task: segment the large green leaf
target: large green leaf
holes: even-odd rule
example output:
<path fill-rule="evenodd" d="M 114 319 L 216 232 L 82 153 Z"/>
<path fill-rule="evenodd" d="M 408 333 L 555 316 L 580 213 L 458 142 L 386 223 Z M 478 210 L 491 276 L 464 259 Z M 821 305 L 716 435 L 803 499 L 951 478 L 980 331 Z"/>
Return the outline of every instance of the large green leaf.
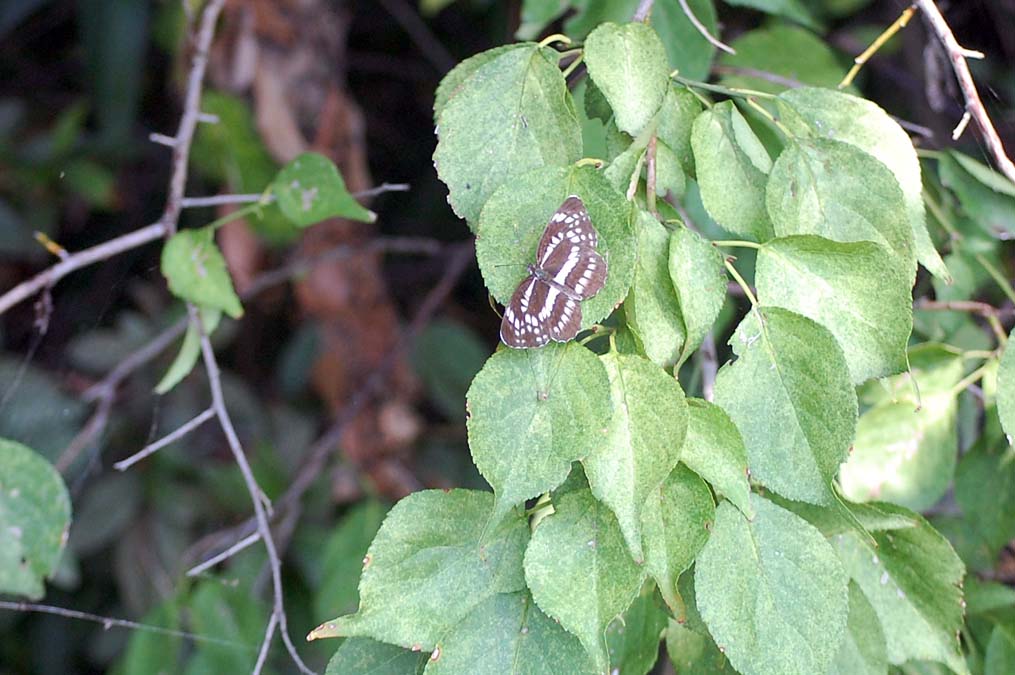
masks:
<path fill-rule="evenodd" d="M 624 614 L 613 621 L 607 629 L 606 637 L 610 660 L 610 672 L 631 675 L 645 675 L 651 671 L 659 657 L 659 644 L 667 624 L 667 614 L 659 600 L 654 588 L 651 584 L 645 584 L 641 592 Z"/>
<path fill-rule="evenodd" d="M 721 81 L 725 86 L 758 90 L 777 94 L 792 85 L 799 83 L 818 86 L 835 87 L 844 75 L 843 59 L 814 33 L 803 28 L 787 24 L 773 23 L 740 35 L 731 45 L 736 50 L 736 54 L 722 53 L 720 60 Z M 772 78 L 771 73 L 786 78 L 785 82 Z M 758 71 L 766 76 L 757 76 Z"/>
<path fill-rule="evenodd" d="M 980 227 L 992 237 L 1008 239 L 1015 236 L 1015 185 L 1002 176 L 968 156 L 953 150 L 940 156 L 938 169 L 941 181 L 955 193 L 964 212 Z"/>
<path fill-rule="evenodd" d="M 670 233 L 655 217 L 640 209 L 637 213 L 638 245 L 638 256 L 633 283 L 624 304 L 625 317 L 631 330 L 638 339 L 643 352 L 652 362 L 661 367 L 669 368 L 676 364 L 681 353 L 685 338 L 685 332 L 678 297 L 669 273 Z"/>
<path fill-rule="evenodd" d="M 715 513 L 715 505 L 707 485 L 699 476 L 679 463 L 666 479 L 650 496 L 643 508 L 643 529 L 646 569 L 655 580 L 663 597 L 671 608 L 675 609 L 681 606 L 676 589 L 677 578 L 689 567 L 707 540 Z"/>
<path fill-rule="evenodd" d="M 440 116 L 448 102 L 462 90 L 464 85 L 481 67 L 508 52 L 518 50 L 531 50 L 531 43 L 504 45 L 478 53 L 460 62 L 443 77 L 436 90 L 433 108 L 435 123 L 439 121 Z"/>
<path fill-rule="evenodd" d="M 934 246 L 927 229 L 922 193 L 923 189 L 920 164 L 908 134 L 881 108 L 873 102 L 836 90 L 813 88 L 797 88 L 782 93 L 779 99 L 792 109 L 792 113 L 781 115 L 783 122 L 799 133 L 808 132 L 817 136 L 849 143 L 868 153 L 886 165 L 895 177 L 903 193 L 907 218 L 913 233 L 916 255 L 920 263 L 940 279 L 948 279 L 948 271 Z"/>
<path fill-rule="evenodd" d="M 997 408 L 1002 428 L 1006 434 L 1010 445 L 1015 446 L 1015 329 L 1009 336 L 1007 345 L 1001 358 L 997 376 Z"/>
<path fill-rule="evenodd" d="M 540 166 L 564 166 L 577 160 L 582 153 L 581 131 L 574 105 L 557 64 L 557 52 L 528 43 L 521 48 L 506 50 L 482 64 L 456 88 L 454 95 L 445 104 L 438 120 L 438 142 L 434 157 L 438 173 L 449 189 L 449 200 L 455 212 L 474 227 L 483 206 L 497 188 L 514 176 Z"/>
<path fill-rule="evenodd" d="M 824 673 L 836 656 L 847 625 L 848 581 L 832 548 L 818 530 L 801 518 L 761 497 L 751 496 L 755 517 L 749 522 L 738 509 L 725 502 L 718 507 L 713 532 L 698 558 L 695 569 L 695 592 L 698 608 L 717 644 L 736 669 L 743 675 L 777 673 L 785 675 Z"/>
<path fill-rule="evenodd" d="M 899 665 L 909 660 L 930 660 L 945 663 L 957 673 L 968 672 L 959 651 L 958 633 L 962 625 L 962 592 L 960 587 L 964 573 L 964 566 L 945 538 L 935 531 L 922 517 L 903 508 L 887 504 L 877 504 L 876 508 L 892 518 L 890 526 L 885 518 L 883 527 L 876 527 L 868 520 L 865 524 L 872 533 L 876 546 L 865 538 L 848 531 L 833 539 L 846 571 L 856 582 L 875 610 L 885 635 L 889 663 Z"/>
<path fill-rule="evenodd" d="M 666 646 L 668 655 L 677 675 L 715 675 L 735 672 L 724 655 L 707 634 L 703 634 L 671 619 L 668 623 L 666 635 Z"/>
<path fill-rule="evenodd" d="M 224 583 L 216 579 L 209 579 L 201 582 L 188 597 L 186 603 L 189 628 L 196 634 L 215 637 L 219 641 L 198 641 L 194 646 L 194 653 L 188 663 L 187 673 L 235 673 L 252 671 L 256 660 L 256 651 L 236 648 L 236 644 L 255 645 L 263 638 L 264 626 L 268 619 L 269 610 L 250 589 Z"/>
<path fill-rule="evenodd" d="M 750 7 L 767 13 L 782 16 L 813 28 L 820 27 L 808 9 L 807 2 L 799 0 L 726 0 L 727 4 L 738 6 Z"/>
<path fill-rule="evenodd" d="M 342 177 L 334 163 L 323 155 L 313 152 L 301 154 L 282 168 L 273 182 L 272 189 L 277 198 L 280 209 L 289 220 L 299 227 L 305 227 L 333 217 L 338 217 L 371 223 L 376 220 L 377 215 L 359 204 L 348 191 Z"/>
<path fill-rule="evenodd" d="M 907 368 L 906 351 L 912 327 L 912 303 L 908 270 L 902 269 L 895 257 L 882 247 L 870 242 L 841 243 L 807 235 L 774 239 L 766 243 L 758 253 L 756 271 L 758 298 L 763 304 L 782 307 L 812 319 L 825 327 L 835 336 L 843 350 L 853 382 L 858 384 L 872 378 L 896 374 Z"/>
<path fill-rule="evenodd" d="M 503 349 L 493 355 L 473 381 L 467 400 L 469 438 L 473 459 L 480 472 L 494 488 L 497 496 L 497 513 L 501 514 L 513 506 L 558 486 L 568 475 L 572 462 L 586 457 L 591 450 L 604 442 L 612 410 L 610 383 L 602 361 L 576 342 L 565 345 L 553 344 L 538 350 L 519 350 Z"/>
<path fill-rule="evenodd" d="M 519 511 L 495 525 L 489 520 L 494 499 L 490 493 L 467 490 L 428 490 L 409 495 L 391 509 L 368 551 L 359 588 L 360 608 L 355 614 L 339 617 L 320 626 L 311 633 L 310 639 L 343 636 L 367 637 L 409 648 L 432 650 L 441 638 L 481 602 L 494 594 L 520 590 L 525 586 L 520 563 L 529 536 L 526 521 Z"/>
<path fill-rule="evenodd" d="M 913 231 L 907 219 L 903 194 L 891 171 L 883 164 L 855 146 L 838 140 L 817 138 L 792 140 L 775 162 L 767 188 L 767 206 L 777 235 L 814 234 L 839 242 L 870 241 L 880 244 L 897 254 L 908 277 L 914 276 L 916 259 L 913 246 Z"/>
<path fill-rule="evenodd" d="M 752 478 L 790 499 L 827 505 L 835 502 L 830 485 L 853 440 L 857 416 L 857 400 L 842 351 L 832 334 L 812 320 L 781 308 L 762 307 L 752 310 L 741 323 L 729 341 L 739 359 L 719 369 L 715 384 L 714 399 L 729 415 L 740 431 L 746 445 Z"/>
<path fill-rule="evenodd" d="M 1015 671 L 1015 638 L 1010 627 L 998 625 L 993 628 L 986 650 L 984 665 L 984 675 L 1005 675 Z"/>
<path fill-rule="evenodd" d="M 613 510 L 633 556 L 639 563 L 643 558 L 641 536 L 642 511 L 644 504 L 676 466 L 687 429 L 687 410 L 682 390 L 676 380 L 641 356 L 612 353 L 600 357 L 609 378 L 613 411 L 605 438 L 601 438 L 582 461 L 593 494 Z"/>
<path fill-rule="evenodd" d="M 3 534 L 0 550 L 0 592 L 26 596 L 32 599 L 41 598 L 44 594 L 43 580 L 54 573 L 67 540 L 71 514 L 70 497 L 60 475 L 51 464 L 28 447 L 11 440 L 0 438 L 0 530 Z"/>
<path fill-rule="evenodd" d="M 376 675 L 420 675 L 423 671 L 429 655 L 420 651 L 415 652 L 397 646 L 375 641 L 369 638 L 352 637 L 345 640 L 328 663 L 325 675 L 346 675 L 350 673 Z"/>
<path fill-rule="evenodd" d="M 477 259 L 489 292 L 500 302 L 506 303 L 527 273 L 526 266 L 534 263 L 539 240 L 550 218 L 570 194 L 583 198 L 593 224 L 599 235 L 598 250 L 608 262 L 608 274 L 605 287 L 594 297 L 581 303 L 584 328 L 605 318 L 627 295 L 634 273 L 638 245 L 632 221 L 633 210 L 622 194 L 613 189 L 601 173 L 589 166 L 565 168 L 545 167 L 517 177 L 497 191 L 489 200 L 478 225 Z"/>
<path fill-rule="evenodd" d="M 676 156 L 686 174 L 694 176 L 694 161 L 691 146 L 691 137 L 694 121 L 701 112 L 703 104 L 688 88 L 675 82 L 671 82 L 659 113 L 656 130 L 657 138 L 667 146 Z"/>
<path fill-rule="evenodd" d="M 955 498 L 961 507 L 968 523 L 990 546 L 992 554 L 996 555 L 1015 535 L 1015 448 L 1009 445 L 1002 447 L 991 447 L 982 439 L 960 460 L 955 477 Z"/>
<path fill-rule="evenodd" d="M 748 480 L 748 469 L 747 452 L 740 433 L 724 410 L 715 404 L 699 399 L 691 398 L 687 400 L 688 410 L 688 427 L 687 436 L 681 455 L 681 461 L 710 483 L 715 490 L 735 505 L 748 517 L 753 516 L 749 500 L 750 488 Z"/>
<path fill-rule="evenodd" d="M 852 580 L 849 585 L 849 611 L 845 638 L 829 670 L 827 675 L 884 675 L 887 671 L 886 641 L 876 613 L 858 586 Z"/>
<path fill-rule="evenodd" d="M 605 672 L 609 662 L 604 632 L 611 621 L 625 611 L 636 597 L 645 577 L 644 571 L 630 557 L 617 521 L 610 509 L 596 500 L 589 490 L 577 490 L 563 495 L 555 506 L 556 512 L 542 521 L 534 532 L 524 559 L 525 579 L 539 607 L 580 640 L 592 657 L 598 672 Z"/>
<path fill-rule="evenodd" d="M 710 216 L 724 228 L 732 232 L 761 241 L 772 237 L 772 224 L 766 211 L 765 187 L 772 164 L 766 150 L 732 102 L 724 101 L 701 113 L 694 122 L 691 141 L 701 198 Z"/>
<path fill-rule="evenodd" d="M 214 242 L 214 229 L 206 228 L 181 230 L 171 237 L 163 248 L 161 259 L 161 269 L 173 294 L 182 299 L 204 307 L 217 308 L 234 318 L 242 317 L 243 309 L 233 287 L 232 280 L 224 258 Z"/>
<path fill-rule="evenodd" d="M 595 672 L 588 655 L 579 641 L 541 611 L 527 591 L 495 595 L 482 602 L 462 621 L 445 635 L 431 655 L 425 671 L 428 675 L 468 673 L 494 673 L 506 675 L 556 675 L 560 673 L 590 674 Z"/>
<path fill-rule="evenodd" d="M 660 108 L 669 85 L 669 66 L 663 45 L 655 31 L 645 23 L 603 23 L 589 34 L 584 43 L 584 56 L 589 74 L 610 104 L 619 129 L 634 136 L 642 131 Z"/>
<path fill-rule="evenodd" d="M 670 234 L 668 268 L 673 287 L 678 299 L 685 335 L 678 363 L 682 365 L 701 344 L 717 318 L 725 300 L 727 289 L 727 279 L 722 253 L 703 237 L 686 227 L 679 227 Z"/>

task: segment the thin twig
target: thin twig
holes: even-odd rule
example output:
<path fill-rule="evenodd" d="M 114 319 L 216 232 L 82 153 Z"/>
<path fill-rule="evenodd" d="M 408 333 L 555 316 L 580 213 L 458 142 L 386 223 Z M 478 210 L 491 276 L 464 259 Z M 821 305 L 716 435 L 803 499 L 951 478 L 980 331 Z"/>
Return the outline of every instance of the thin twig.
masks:
<path fill-rule="evenodd" d="M 967 58 L 972 57 L 982 58 L 982 54 L 961 47 L 933 0 L 916 0 L 916 4 L 920 7 L 949 56 L 954 71 L 964 96 L 967 111 L 976 122 L 998 167 L 1011 181 L 1015 183 L 1015 165 L 1006 153 L 1000 138 L 983 105 L 968 67 Z"/>
<path fill-rule="evenodd" d="M 717 48 L 732 55 L 736 54 L 736 50 L 710 34 L 707 28 L 696 16 L 688 4 L 686 0 L 678 0 L 683 12 L 695 29 L 711 44 Z"/>
<path fill-rule="evenodd" d="M 768 71 L 742 66 L 733 66 L 721 64 L 715 64 L 712 69 L 716 73 L 723 74 L 740 75 L 760 79 L 781 86 L 788 88 L 800 88 L 808 85 L 796 79 Z"/>
<path fill-rule="evenodd" d="M 939 301 L 922 298 L 914 304 L 914 309 L 964 312 L 978 314 L 986 320 L 999 344 L 1003 346 L 1007 340 L 1007 336 L 1001 323 L 1001 318 L 1007 314 L 998 308 L 985 302 L 956 300 L 950 301 Z"/>
<path fill-rule="evenodd" d="M 632 17 L 632 22 L 644 22 L 649 18 L 654 4 L 654 0 L 640 0 L 640 1 Z"/>
<path fill-rule="evenodd" d="M 274 202 L 276 198 L 275 195 L 260 193 L 249 193 L 245 194 L 230 194 L 199 197 L 186 197 L 181 200 L 181 208 L 196 208 L 217 206 L 221 205 L 242 204 L 261 202 L 268 204 Z M 411 186 L 406 183 L 385 183 L 369 189 L 351 193 L 354 198 L 365 199 L 389 192 L 405 192 L 410 190 Z"/>
<path fill-rule="evenodd" d="M 259 675 L 263 669 L 268 653 L 271 642 L 278 623 L 277 614 L 273 612 L 269 617 L 269 621 L 266 627 L 265 634 L 255 665 L 252 671 L 252 675 Z"/>
<path fill-rule="evenodd" d="M 123 471 L 133 465 L 183 437 L 215 416 L 216 412 L 213 408 L 209 408 L 204 411 L 177 429 L 157 441 L 146 446 L 140 451 L 129 457 L 114 464 L 113 468 L 119 471 Z"/>
<path fill-rule="evenodd" d="M 186 572 L 186 576 L 191 577 L 196 576 L 245 549 L 257 542 L 261 537 L 260 532 L 254 532 L 254 533 L 237 542 L 226 550 L 214 556 L 195 566 Z"/>
<path fill-rule="evenodd" d="M 188 639 L 193 641 L 220 645 L 226 647 L 248 651 L 254 651 L 254 646 L 234 641 L 178 630 L 80 611 L 56 606 L 24 602 L 0 601 L 0 608 L 12 611 L 48 614 L 73 619 L 82 620 L 101 624 L 107 630 L 113 627 L 117 627 Z"/>

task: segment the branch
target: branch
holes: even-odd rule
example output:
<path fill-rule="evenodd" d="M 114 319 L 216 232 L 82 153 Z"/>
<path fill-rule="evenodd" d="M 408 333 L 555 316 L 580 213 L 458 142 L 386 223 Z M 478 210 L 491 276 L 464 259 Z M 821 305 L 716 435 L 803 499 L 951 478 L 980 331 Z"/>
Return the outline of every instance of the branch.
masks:
<path fill-rule="evenodd" d="M 737 52 L 731 47 L 710 34 L 707 28 L 700 21 L 693 12 L 686 0 L 678 0 L 682 10 L 694 28 L 711 44 L 717 48 L 734 56 Z"/>
<path fill-rule="evenodd" d="M 253 203 L 261 201 L 272 203 L 276 199 L 274 195 L 266 195 L 262 193 L 249 193 L 247 194 L 231 194 L 200 197 L 186 197 L 181 200 L 181 208 L 197 208 L 224 205 Z M 379 186 L 365 190 L 351 193 L 354 198 L 363 199 L 379 195 L 388 192 L 405 192 L 410 190 L 411 186 L 406 183 L 389 183 L 385 182 Z"/>
<path fill-rule="evenodd" d="M 142 450 L 127 458 L 114 464 L 114 470 L 123 471 L 133 465 L 183 437 L 216 415 L 216 411 L 211 407 L 204 411 L 171 433 L 156 441 L 146 446 Z"/>
<path fill-rule="evenodd" d="M 915 0 L 916 4 L 920 7 L 949 56 L 954 71 L 964 96 L 966 111 L 973 119 L 979 127 L 988 148 L 1001 172 L 1015 184 L 1015 165 L 1007 155 L 1000 138 L 983 105 L 968 67 L 967 58 L 982 58 L 983 54 L 961 47 L 933 0 Z"/>

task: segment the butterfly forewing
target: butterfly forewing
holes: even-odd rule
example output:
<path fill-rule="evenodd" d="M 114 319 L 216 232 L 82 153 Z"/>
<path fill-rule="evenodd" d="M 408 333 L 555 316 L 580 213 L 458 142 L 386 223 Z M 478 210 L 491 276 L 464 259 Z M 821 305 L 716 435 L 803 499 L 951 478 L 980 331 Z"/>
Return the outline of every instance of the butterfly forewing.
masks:
<path fill-rule="evenodd" d="M 506 306 L 501 327 L 501 340 L 510 347 L 527 348 L 544 346 L 550 339 L 563 342 L 574 338 L 581 326 L 581 312 L 580 301 L 592 297 L 604 287 L 607 275 L 607 262 L 596 250 L 598 236 L 581 199 L 572 195 L 567 198 L 550 220 L 539 242 L 535 265 L 530 267 L 530 275 L 523 280 Z"/>

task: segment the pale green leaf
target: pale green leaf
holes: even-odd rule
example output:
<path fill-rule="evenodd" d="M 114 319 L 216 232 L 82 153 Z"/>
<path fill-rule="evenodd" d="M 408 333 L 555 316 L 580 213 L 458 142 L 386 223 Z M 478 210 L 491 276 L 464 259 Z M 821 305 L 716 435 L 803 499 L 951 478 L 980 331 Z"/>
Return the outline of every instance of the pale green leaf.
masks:
<path fill-rule="evenodd" d="M 691 137 L 694 121 L 701 112 L 702 103 L 688 88 L 675 82 L 671 82 L 659 112 L 656 130 L 657 139 L 663 143 L 676 155 L 686 175 L 694 175 L 694 161 L 691 145 Z"/>
<path fill-rule="evenodd" d="M 329 218 L 338 217 L 370 223 L 376 221 L 376 215 L 359 204 L 348 191 L 341 175 L 333 162 L 321 154 L 309 152 L 298 156 L 281 169 L 271 186 L 283 215 L 299 227 L 306 227 Z"/>
<path fill-rule="evenodd" d="M 732 102 L 724 101 L 701 113 L 694 122 L 691 139 L 697 178 L 703 203 L 710 216 L 726 230 L 763 242 L 772 236 L 772 225 L 766 210 L 766 182 L 771 163 L 766 151 Z"/>
<path fill-rule="evenodd" d="M 685 340 L 684 326 L 677 294 L 669 274 L 669 263 L 670 233 L 657 219 L 646 211 L 638 209 L 636 219 L 638 238 L 638 256 L 633 283 L 624 304 L 624 310 L 628 325 L 637 338 L 643 352 L 652 362 L 663 368 L 670 368 L 677 363 Z"/>
<path fill-rule="evenodd" d="M 477 259 L 489 292 L 501 303 L 507 302 L 519 284 L 527 275 L 527 265 L 534 263 L 538 244 L 550 218 L 570 194 L 578 195 L 585 203 L 593 225 L 599 234 L 598 251 L 607 261 L 608 273 L 605 287 L 595 296 L 581 303 L 582 327 L 588 327 L 606 317 L 626 297 L 634 274 L 637 251 L 637 242 L 632 221 L 634 208 L 622 195 L 612 188 L 602 174 L 589 166 L 564 168 L 545 167 L 517 177 L 496 192 L 485 207 L 478 226 Z"/>
<path fill-rule="evenodd" d="M 780 94 L 780 100 L 789 105 L 794 113 L 781 115 L 784 123 L 800 133 L 808 132 L 820 137 L 829 138 L 851 144 L 868 153 L 886 165 L 895 177 L 903 194 L 907 219 L 912 230 L 916 256 L 920 263 L 938 278 L 948 280 L 948 272 L 928 233 L 922 194 L 923 189 L 920 164 L 908 134 L 881 108 L 873 102 L 836 90 L 813 88 L 798 88 Z"/>
<path fill-rule="evenodd" d="M 156 386 L 154 392 L 160 395 L 165 394 L 171 390 L 184 378 L 190 373 L 200 356 L 201 350 L 201 331 L 190 321 L 179 352 L 163 377 Z M 211 335 L 217 327 L 221 317 L 221 310 L 217 308 L 200 307 L 199 314 L 203 327 L 204 334 Z"/>
<path fill-rule="evenodd" d="M 944 663 L 958 673 L 968 672 L 959 651 L 958 633 L 962 625 L 962 592 L 960 586 L 964 573 L 964 566 L 945 538 L 938 533 L 919 515 L 889 504 L 878 504 L 877 508 L 888 514 L 895 514 L 909 521 L 908 525 L 898 524 L 886 529 L 878 529 L 866 524 L 872 532 L 877 547 L 853 533 L 843 533 L 833 539 L 846 571 L 861 589 L 875 610 L 885 635 L 889 663 L 899 665 L 910 660 L 929 660 Z"/>
<path fill-rule="evenodd" d="M 656 145 L 655 160 L 655 176 L 656 180 L 655 189 L 658 197 L 666 197 L 668 192 L 676 199 L 682 199 L 686 188 L 686 179 L 682 165 L 676 153 L 662 141 L 658 140 Z"/>
<path fill-rule="evenodd" d="M 12 440 L 0 438 L 0 531 L 3 543 L 0 547 L 0 593 L 22 595 L 34 600 L 44 596 L 43 580 L 54 573 L 65 545 L 71 516 L 70 496 L 61 476 L 49 462 L 29 448 Z"/>
<path fill-rule="evenodd" d="M 946 153 L 951 157 L 971 175 L 985 186 L 998 193 L 1015 197 L 1015 183 L 1000 173 L 979 161 L 965 154 L 955 150 L 950 150 Z"/>
<path fill-rule="evenodd" d="M 610 509 L 596 500 L 589 490 L 579 490 L 562 495 L 555 505 L 556 512 L 542 521 L 533 534 L 524 559 L 525 579 L 538 606 L 568 631 L 577 636 L 591 655 L 598 671 L 605 672 L 609 662 L 604 632 L 611 621 L 628 609 L 641 587 L 646 574 L 630 557 L 617 521 Z"/>
<path fill-rule="evenodd" d="M 715 526 L 695 565 L 695 592 L 698 609 L 716 643 L 737 670 L 744 675 L 778 673 L 782 675 L 825 673 L 838 652 L 847 624 L 848 580 L 833 550 L 818 530 L 801 518 L 763 498 L 751 496 L 755 517 L 749 521 L 731 504 L 724 502 L 717 509 Z"/>
<path fill-rule="evenodd" d="M 220 309 L 233 318 L 239 318 L 243 313 L 243 309 L 235 292 L 225 260 L 214 241 L 214 230 L 207 228 L 181 230 L 172 236 L 163 248 L 161 259 L 161 269 L 173 294 L 182 299 L 204 307 Z"/>
<path fill-rule="evenodd" d="M 593 495 L 613 510 L 633 557 L 640 562 L 643 558 L 641 535 L 642 511 L 646 502 L 676 466 L 687 429 L 687 410 L 682 390 L 676 380 L 641 356 L 612 353 L 600 357 L 609 378 L 613 410 L 606 436 L 593 445 L 588 455 L 582 461 Z"/>
<path fill-rule="evenodd" d="M 722 253 L 708 241 L 687 227 L 679 227 L 670 234 L 668 267 L 671 281 L 678 299 L 679 307 L 686 335 L 678 362 L 682 364 L 697 350 L 712 327 L 725 301 L 727 289 L 727 279 Z"/>
<path fill-rule="evenodd" d="M 661 106 L 669 85 L 669 66 L 663 45 L 655 31 L 645 23 L 603 23 L 589 34 L 584 43 L 584 58 L 590 76 L 610 104 L 619 129 L 634 136 L 640 133 L 648 124 Z"/>
<path fill-rule="evenodd" d="M 806 3 L 799 0 L 726 0 L 727 4 L 753 8 L 770 14 L 782 16 L 817 30 L 820 26 L 807 8 Z"/>
<path fill-rule="evenodd" d="M 721 82 L 728 87 L 751 89 L 777 94 L 792 86 L 808 85 L 834 87 L 839 83 L 846 71 L 844 64 L 848 62 L 812 32 L 803 28 L 787 24 L 774 23 L 744 33 L 732 42 L 731 46 L 736 50 L 736 54 L 723 53 L 719 58 L 723 68 Z M 759 71 L 768 75 L 761 77 L 754 75 Z M 771 73 L 783 79 L 772 78 Z"/>
<path fill-rule="evenodd" d="M 363 675 L 419 675 L 424 672 L 424 667 L 428 659 L 428 654 L 409 650 L 401 647 L 376 641 L 369 638 L 353 637 L 345 640 L 328 663 L 325 675 L 346 675 L 350 674 Z"/>
<path fill-rule="evenodd" d="M 907 368 L 906 351 L 912 327 L 912 300 L 908 272 L 899 267 L 897 259 L 881 246 L 870 242 L 840 243 L 809 235 L 775 239 L 766 243 L 758 253 L 755 277 L 759 302 L 788 309 L 816 321 L 832 333 L 842 348 L 854 383 L 859 384 L 872 378 L 896 374 Z"/>
<path fill-rule="evenodd" d="M 686 400 L 688 405 L 688 427 L 687 436 L 681 455 L 681 461 L 713 486 L 715 490 L 735 505 L 748 517 L 753 517 L 749 500 L 750 488 L 748 480 L 748 470 L 747 451 L 740 433 L 724 410 L 715 404 L 700 399 L 690 398 Z"/>
<path fill-rule="evenodd" d="M 938 168 L 941 181 L 955 193 L 964 212 L 985 232 L 994 238 L 1015 238 L 1015 185 L 1000 175 L 994 173 L 987 167 L 967 156 L 957 152 L 951 151 L 940 156 Z"/>
<path fill-rule="evenodd" d="M 994 448 L 981 441 L 962 457 L 957 469 L 955 479 L 955 498 L 969 524 L 990 546 L 991 553 L 995 555 L 1012 539 L 1015 532 L 1015 448 L 1009 445 Z"/>
<path fill-rule="evenodd" d="M 460 62 L 443 77 L 436 90 L 433 108 L 435 123 L 439 121 L 440 116 L 448 102 L 461 91 L 466 82 L 484 65 L 504 54 L 516 50 L 531 50 L 531 44 L 507 44 L 478 53 Z"/>
<path fill-rule="evenodd" d="M 671 619 L 668 623 L 666 635 L 666 646 L 668 655 L 677 675 L 718 675 L 735 673 L 728 661 L 708 635 L 704 635 Z"/>
<path fill-rule="evenodd" d="M 466 618 L 445 635 L 431 655 L 425 671 L 429 675 L 469 673 L 494 673 L 506 675 L 556 675 L 560 673 L 589 674 L 594 673 L 589 657 L 579 641 L 542 612 L 533 602 L 528 591 L 496 595 L 479 604 Z"/>
<path fill-rule="evenodd" d="M 667 624 L 667 615 L 651 584 L 645 584 L 641 593 L 622 616 L 614 620 L 607 629 L 606 637 L 610 660 L 610 672 L 628 675 L 645 675 L 651 671 L 659 657 L 659 644 Z"/>
<path fill-rule="evenodd" d="M 915 275 L 915 256 L 913 248 L 913 232 L 907 219 L 903 194 L 893 175 L 884 164 L 853 145 L 840 141 L 819 138 L 810 140 L 798 139 L 789 143 L 775 163 L 767 188 L 767 206 L 777 235 L 813 234 L 839 242 L 869 241 L 883 245 L 899 257 L 899 264 L 910 279 Z"/>
<path fill-rule="evenodd" d="M 473 381 L 467 400 L 469 438 L 473 459 L 479 471 L 494 488 L 497 496 L 497 512 L 502 513 L 514 505 L 553 489 L 565 481 L 573 462 L 583 458 L 606 439 L 612 408 L 609 378 L 600 359 L 579 344 L 571 342 L 565 345 L 552 344 L 537 350 L 502 349 L 493 355 Z"/>
<path fill-rule="evenodd" d="M 715 382 L 714 401 L 727 412 L 738 428 L 746 445 L 752 478 L 789 499 L 827 505 L 835 501 L 829 485 L 853 440 L 857 416 L 857 400 L 842 351 L 832 334 L 810 319 L 780 308 L 764 307 L 752 310 L 743 320 L 729 341 L 739 359 L 720 368 Z"/>
<path fill-rule="evenodd" d="M 849 585 L 849 611 L 845 638 L 829 670 L 827 675 L 885 675 L 888 667 L 885 638 L 875 611 L 858 586 L 852 580 Z"/>
<path fill-rule="evenodd" d="M 528 528 L 522 514 L 516 511 L 488 530 L 494 495 L 472 490 L 428 490 L 409 495 L 391 509 L 368 551 L 359 588 L 360 608 L 355 614 L 339 617 L 320 626 L 311 633 L 311 639 L 342 636 L 367 637 L 408 648 L 432 650 L 444 634 L 456 625 L 482 601 L 497 593 L 517 591 L 524 587 L 521 566 L 522 557 L 528 538 Z"/>
<path fill-rule="evenodd" d="M 997 378 L 997 409 L 1002 427 L 1007 436 L 1010 445 L 1015 446 L 1015 345 L 1015 329 L 1009 336 L 1007 345 L 1001 358 Z"/>
<path fill-rule="evenodd" d="M 643 531 L 646 569 L 655 580 L 664 599 L 675 612 L 681 605 L 676 590 L 677 579 L 691 564 L 707 540 L 715 514 L 715 505 L 707 485 L 699 476 L 682 464 L 678 464 L 666 479 L 650 496 L 643 509 Z"/>
<path fill-rule="evenodd" d="M 1008 626 L 996 625 L 993 630 L 986 649 L 984 668 L 984 675 L 1008 675 L 1015 671 L 1015 637 Z"/>
<path fill-rule="evenodd" d="M 434 157 L 438 173 L 449 189 L 449 201 L 456 213 L 474 227 L 483 206 L 497 188 L 516 176 L 540 166 L 564 166 L 580 159 L 582 147 L 581 130 L 574 104 L 557 64 L 556 52 L 527 42 L 522 48 L 506 50 L 476 68 L 461 84 L 441 110 L 438 122 L 438 142 Z"/>

